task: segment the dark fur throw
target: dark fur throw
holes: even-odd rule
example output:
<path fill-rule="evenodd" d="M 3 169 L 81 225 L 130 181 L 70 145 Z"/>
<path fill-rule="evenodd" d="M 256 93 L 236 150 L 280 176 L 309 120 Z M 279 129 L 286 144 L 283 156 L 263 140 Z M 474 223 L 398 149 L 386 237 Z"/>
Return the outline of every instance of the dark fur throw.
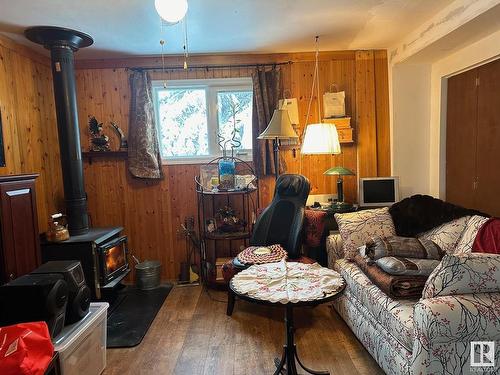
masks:
<path fill-rule="evenodd" d="M 393 205 L 389 210 L 394 223 L 397 236 L 413 237 L 420 233 L 424 232 L 442 224 L 459 218 L 464 216 L 473 215 L 489 216 L 478 211 L 461 207 L 432 197 L 427 195 L 414 195 L 399 202 Z"/>

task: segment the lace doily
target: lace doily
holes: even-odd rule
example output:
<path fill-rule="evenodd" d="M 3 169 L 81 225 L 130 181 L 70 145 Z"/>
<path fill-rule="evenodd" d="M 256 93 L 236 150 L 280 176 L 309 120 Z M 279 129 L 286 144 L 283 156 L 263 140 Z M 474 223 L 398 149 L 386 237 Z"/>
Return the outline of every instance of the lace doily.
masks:
<path fill-rule="evenodd" d="M 285 304 L 311 301 L 323 299 L 337 293 L 344 286 L 344 279 L 336 272 L 332 270 L 321 266 L 317 263 L 311 264 L 306 264 L 295 262 L 280 261 L 276 263 L 271 263 L 260 265 L 254 265 L 242 271 L 234 276 L 231 282 L 234 290 L 238 293 L 247 295 L 253 298 L 274 303 L 279 302 Z"/>

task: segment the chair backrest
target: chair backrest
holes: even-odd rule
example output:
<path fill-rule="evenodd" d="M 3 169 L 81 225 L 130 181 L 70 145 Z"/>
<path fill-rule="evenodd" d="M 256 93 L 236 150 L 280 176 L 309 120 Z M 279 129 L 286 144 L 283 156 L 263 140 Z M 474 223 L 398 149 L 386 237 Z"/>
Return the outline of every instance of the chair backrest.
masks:
<path fill-rule="evenodd" d="M 253 246 L 265 246 L 275 244 L 280 244 L 288 253 L 288 257 L 292 259 L 300 257 L 302 238 L 302 229 L 304 218 L 305 204 L 310 191 L 310 184 L 308 179 L 304 176 L 296 174 L 285 174 L 280 176 L 277 180 L 273 199 L 271 203 L 262 213 L 257 220 L 249 243 Z"/>

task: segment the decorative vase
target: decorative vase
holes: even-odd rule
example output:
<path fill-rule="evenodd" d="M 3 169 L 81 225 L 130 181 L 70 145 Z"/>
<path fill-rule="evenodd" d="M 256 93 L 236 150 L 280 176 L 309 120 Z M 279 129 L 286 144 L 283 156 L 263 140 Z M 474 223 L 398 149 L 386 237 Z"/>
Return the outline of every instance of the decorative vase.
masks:
<path fill-rule="evenodd" d="M 223 190 L 234 189 L 235 183 L 235 169 L 236 165 L 234 160 L 229 158 L 221 158 L 218 163 L 219 171 L 219 190 Z"/>

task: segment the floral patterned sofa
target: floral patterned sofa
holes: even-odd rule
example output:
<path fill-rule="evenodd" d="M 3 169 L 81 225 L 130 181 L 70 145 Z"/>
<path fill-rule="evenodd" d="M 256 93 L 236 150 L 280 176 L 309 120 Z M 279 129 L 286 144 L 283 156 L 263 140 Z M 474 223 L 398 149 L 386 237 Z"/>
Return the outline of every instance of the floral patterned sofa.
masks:
<path fill-rule="evenodd" d="M 480 216 L 465 216 L 438 226 L 422 234 L 439 244 L 448 253 L 429 277 L 420 299 L 392 299 L 375 286 L 355 263 L 345 259 L 346 247 L 340 234 L 331 235 L 327 238 L 328 266 L 338 271 L 346 279 L 347 286 L 343 295 L 335 301 L 334 307 L 384 371 L 388 374 L 500 374 L 500 255 L 471 253 L 472 244 L 480 226 L 488 219 Z M 471 341 L 495 341 L 495 362 L 493 367 L 470 367 Z M 368 210 L 360 212 L 358 220 L 369 227 L 371 219 L 376 231 L 380 231 L 380 220 Z M 355 230 L 352 235 L 357 235 Z"/>

